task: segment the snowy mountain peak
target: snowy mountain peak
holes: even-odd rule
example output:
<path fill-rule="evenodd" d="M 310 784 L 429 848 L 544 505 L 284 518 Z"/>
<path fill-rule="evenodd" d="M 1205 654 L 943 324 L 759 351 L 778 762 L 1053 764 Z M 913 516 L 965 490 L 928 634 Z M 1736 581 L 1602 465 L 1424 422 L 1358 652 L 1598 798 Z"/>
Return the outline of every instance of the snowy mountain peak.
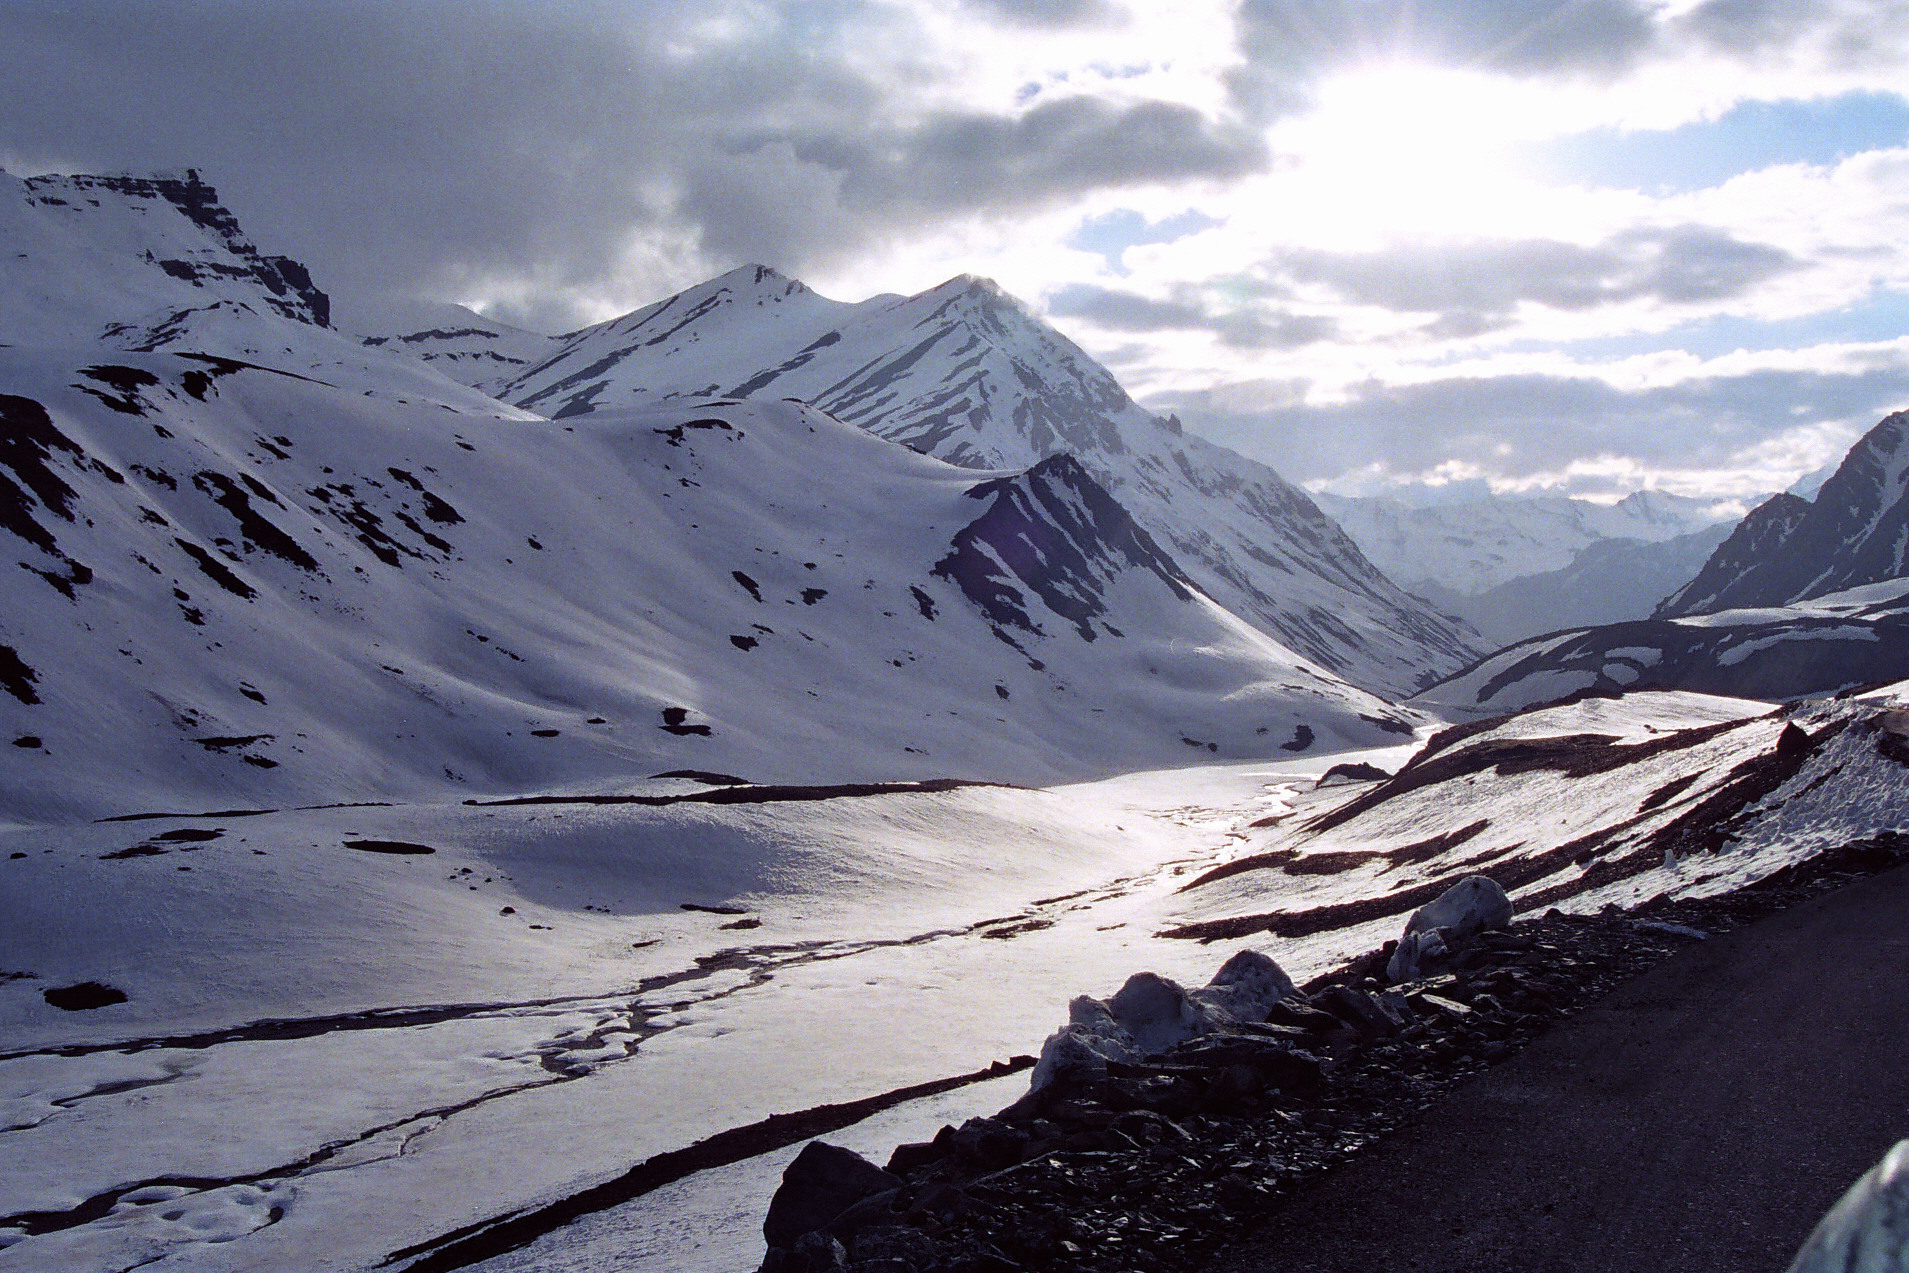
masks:
<path fill-rule="evenodd" d="M 754 263 L 750 263 L 735 268 L 699 286 L 703 288 L 718 289 L 731 293 L 735 299 L 777 299 L 785 297 L 814 295 L 811 289 L 798 280 L 791 278 L 768 266 Z"/>
<path fill-rule="evenodd" d="M 938 302 L 954 300 L 964 301 L 982 311 L 1003 307 L 1025 314 L 1025 310 L 1017 299 L 1003 289 L 994 280 L 981 276 L 964 273 L 953 277 L 921 294 L 925 298 L 933 298 Z"/>
<path fill-rule="evenodd" d="M 1883 419 L 1851 448 L 1843 462 L 1821 486 L 1813 502 L 1785 492 L 1756 509 L 1691 583 L 1661 604 L 1658 616 L 1674 617 L 1742 607 L 1781 606 L 1909 574 L 1909 412 L 1898 412 Z"/>
<path fill-rule="evenodd" d="M 557 419 L 691 400 L 795 399 L 881 437 L 964 468 L 1021 472 L 1064 452 L 1127 510 L 1209 596 L 1286 647 L 1367 688 L 1407 691 L 1424 672 L 1453 670 L 1479 653 L 1471 635 L 1386 580 L 1310 500 L 1265 466 L 1191 436 L 1135 404 L 1111 373 L 990 280 L 962 274 L 914 296 L 842 304 L 762 267 L 746 266 L 610 322 L 560 338 L 555 350 L 505 381 L 472 380 L 514 405 Z"/>

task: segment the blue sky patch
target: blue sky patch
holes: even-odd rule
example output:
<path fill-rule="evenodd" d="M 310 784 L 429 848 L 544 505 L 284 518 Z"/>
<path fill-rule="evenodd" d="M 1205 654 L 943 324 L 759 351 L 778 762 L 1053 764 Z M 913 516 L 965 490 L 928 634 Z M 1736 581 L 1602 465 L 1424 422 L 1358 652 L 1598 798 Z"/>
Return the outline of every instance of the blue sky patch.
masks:
<path fill-rule="evenodd" d="M 1828 99 L 1744 102 L 1714 120 L 1687 124 L 1671 130 L 1626 131 L 1601 129 L 1565 137 L 1532 148 L 1527 159 L 1533 168 L 1558 180 L 1668 194 L 1711 188 L 1739 174 L 1788 163 L 1831 164 L 1856 153 L 1909 145 L 1909 101 L 1894 93 L 1854 92 Z"/>
<path fill-rule="evenodd" d="M 1084 221 L 1066 244 L 1070 247 L 1100 254 L 1114 273 L 1124 276 L 1129 273 L 1123 262 L 1124 251 L 1131 246 L 1172 242 L 1199 231 L 1221 225 L 1222 221 L 1192 209 L 1150 224 L 1138 211 L 1122 208 Z"/>

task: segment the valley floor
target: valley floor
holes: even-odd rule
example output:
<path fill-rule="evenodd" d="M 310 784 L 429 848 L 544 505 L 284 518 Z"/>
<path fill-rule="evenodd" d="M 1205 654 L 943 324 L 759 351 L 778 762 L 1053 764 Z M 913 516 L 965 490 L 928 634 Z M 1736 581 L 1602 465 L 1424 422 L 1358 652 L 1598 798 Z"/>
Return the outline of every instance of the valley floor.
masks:
<path fill-rule="evenodd" d="M 16 829 L 0 839 L 9 925 L 0 939 L 0 1016 L 7 1041 L 0 1073 L 0 1269 L 359 1269 L 464 1225 L 615 1177 L 632 1163 L 779 1112 L 874 1095 L 1037 1050 L 1075 992 L 1107 993 L 1138 966 L 1202 982 L 1231 950 L 1154 937 L 1186 878 L 1242 851 L 1247 824 L 1285 810 L 1328 761 L 1171 771 L 1041 791 L 985 787 L 773 805 L 394 807 L 330 809 Z M 734 1271 L 760 1258 L 760 1211 L 794 1148 L 687 1179 L 578 1228 L 520 1267 L 595 1267 L 606 1234 L 621 1268 Z M 901 1106 L 835 1138 L 877 1147 L 1003 1104 L 1026 1084 L 1021 1074 Z M 125 990 L 127 1002 L 73 1014 L 48 1007 L 42 991 L 86 980 Z M 1362 940 L 1334 932 L 1278 950 L 1296 974 L 1329 966 Z M 1411 748 L 1354 757 L 1396 767 Z"/>

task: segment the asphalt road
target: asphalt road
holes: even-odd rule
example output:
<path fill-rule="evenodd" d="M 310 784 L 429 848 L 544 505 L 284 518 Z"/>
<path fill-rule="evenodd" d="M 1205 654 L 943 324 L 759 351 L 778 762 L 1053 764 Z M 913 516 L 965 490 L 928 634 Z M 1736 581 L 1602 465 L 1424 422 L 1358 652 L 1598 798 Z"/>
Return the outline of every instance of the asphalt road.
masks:
<path fill-rule="evenodd" d="M 1909 866 L 1867 879 L 1686 949 L 1442 1100 L 1421 1120 L 1277 1207 L 1259 1232 L 1209 1266 L 1216 1273 L 1781 1273 L 1825 1210 L 1909 1128 Z"/>

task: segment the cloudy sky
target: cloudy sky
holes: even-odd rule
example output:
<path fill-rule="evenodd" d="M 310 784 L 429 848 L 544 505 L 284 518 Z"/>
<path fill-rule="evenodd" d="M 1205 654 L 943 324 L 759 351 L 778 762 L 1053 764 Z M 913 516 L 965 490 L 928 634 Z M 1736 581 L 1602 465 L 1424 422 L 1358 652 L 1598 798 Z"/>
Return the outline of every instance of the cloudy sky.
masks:
<path fill-rule="evenodd" d="M 405 296 L 454 300 L 547 332 L 599 321 L 747 260 L 771 264 L 840 299 L 924 288 L 958 272 L 990 275 L 1107 363 L 1142 401 L 1317 488 L 1620 492 L 1651 486 L 1721 499 L 1776 489 L 1839 454 L 1909 391 L 1909 0 L 803 0 L 799 3 L 353 0 L 9 0 L 0 7 L 0 165 L 14 173 L 199 167 L 264 247 L 301 256 L 350 313 L 385 314 Z"/>

